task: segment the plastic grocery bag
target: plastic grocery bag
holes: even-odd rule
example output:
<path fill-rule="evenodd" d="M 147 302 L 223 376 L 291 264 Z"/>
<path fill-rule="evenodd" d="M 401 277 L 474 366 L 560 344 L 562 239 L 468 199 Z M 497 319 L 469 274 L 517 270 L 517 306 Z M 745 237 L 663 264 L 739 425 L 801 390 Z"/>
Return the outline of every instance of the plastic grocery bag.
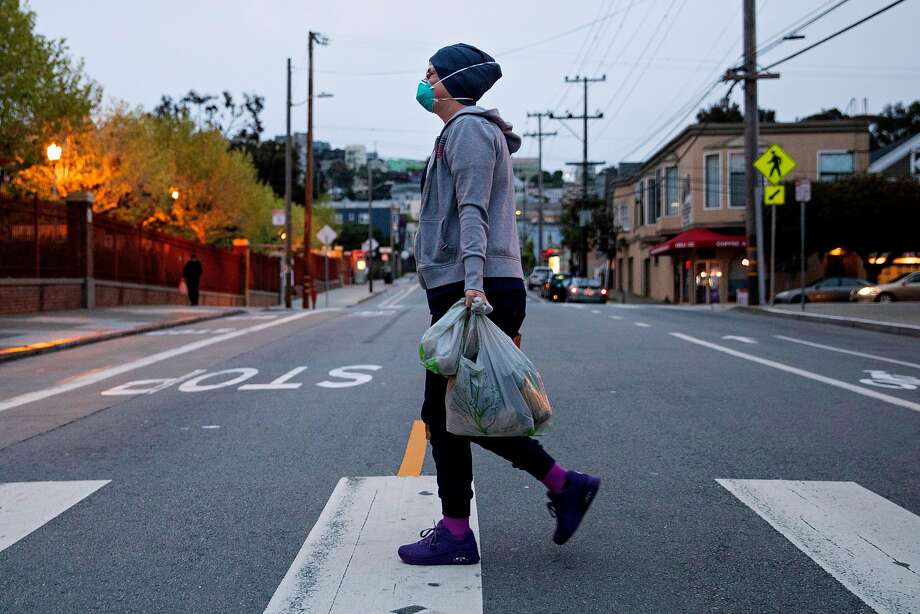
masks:
<path fill-rule="evenodd" d="M 456 377 L 449 378 L 446 399 L 446 425 L 449 433 L 465 436 L 518 436 L 538 434 L 549 425 L 552 410 L 540 376 L 534 365 L 504 332 L 486 316 L 493 309 L 487 304 L 477 301 L 471 307 Z"/>
<path fill-rule="evenodd" d="M 459 364 L 462 345 L 462 340 L 466 327 L 468 316 L 464 301 L 461 299 L 450 308 L 447 313 L 428 329 L 422 336 L 419 348 L 419 357 L 422 364 L 426 369 L 436 374 L 447 376 L 455 375 Z"/>

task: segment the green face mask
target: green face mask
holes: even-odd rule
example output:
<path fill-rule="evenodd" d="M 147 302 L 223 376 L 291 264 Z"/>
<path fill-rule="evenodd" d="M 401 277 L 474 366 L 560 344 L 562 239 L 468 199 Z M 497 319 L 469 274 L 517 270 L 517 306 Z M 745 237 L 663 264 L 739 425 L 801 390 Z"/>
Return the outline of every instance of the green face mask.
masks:
<path fill-rule="evenodd" d="M 435 98 L 434 93 L 434 85 L 429 83 L 426 79 L 422 79 L 418 85 L 417 90 L 416 99 L 423 108 L 429 112 L 434 112 L 434 102 L 437 100 L 469 100 L 475 102 L 473 98 Z M 456 71 L 439 80 L 436 84 L 468 69 L 487 64 L 498 64 L 494 62 L 485 62 L 469 66 Z"/>

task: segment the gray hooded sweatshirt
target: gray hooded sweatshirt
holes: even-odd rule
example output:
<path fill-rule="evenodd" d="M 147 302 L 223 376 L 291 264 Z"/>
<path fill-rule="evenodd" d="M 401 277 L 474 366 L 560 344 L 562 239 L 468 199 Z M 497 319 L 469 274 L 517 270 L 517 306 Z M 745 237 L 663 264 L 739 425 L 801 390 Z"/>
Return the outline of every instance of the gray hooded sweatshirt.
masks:
<path fill-rule="evenodd" d="M 465 281 L 465 290 L 483 290 L 483 277 L 515 277 L 523 279 L 519 243 L 516 227 L 515 200 L 511 155 L 520 148 L 521 139 L 494 109 L 488 110 L 478 106 L 470 106 L 461 110 L 447 122 L 437 140 L 427 168 L 422 192 L 419 226 L 415 241 L 415 252 L 420 286 L 427 289 L 461 281 Z"/>

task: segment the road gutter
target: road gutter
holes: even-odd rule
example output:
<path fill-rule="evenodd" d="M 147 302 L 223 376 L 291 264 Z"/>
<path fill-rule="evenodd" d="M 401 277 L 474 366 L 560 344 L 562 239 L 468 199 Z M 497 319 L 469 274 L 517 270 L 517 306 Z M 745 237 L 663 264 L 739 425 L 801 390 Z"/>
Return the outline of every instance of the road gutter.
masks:
<path fill-rule="evenodd" d="M 893 334 L 920 337 L 920 325 L 915 325 L 840 316 L 802 312 L 795 312 L 766 307 L 744 306 L 734 306 L 734 310 L 765 316 L 769 316 L 843 326 Z"/>

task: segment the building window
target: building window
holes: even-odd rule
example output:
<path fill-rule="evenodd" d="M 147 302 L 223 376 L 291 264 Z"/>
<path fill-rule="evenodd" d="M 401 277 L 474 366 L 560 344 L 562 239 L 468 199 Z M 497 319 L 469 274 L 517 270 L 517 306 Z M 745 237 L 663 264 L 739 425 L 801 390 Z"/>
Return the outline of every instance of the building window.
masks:
<path fill-rule="evenodd" d="M 704 209 L 717 209 L 721 207 L 721 180 L 720 157 L 719 153 L 705 155 L 704 160 L 704 178 L 705 190 Z"/>
<path fill-rule="evenodd" d="M 731 153 L 729 161 L 729 180 L 730 184 L 729 199 L 729 207 L 742 208 L 746 206 L 745 181 L 745 155 L 740 153 Z"/>
<path fill-rule="evenodd" d="M 337 212 L 336 214 L 335 212 L 335 223 L 339 225 L 343 224 L 343 218 L 342 213 Z"/>
<path fill-rule="evenodd" d="M 651 178 L 646 180 L 646 197 L 645 201 L 646 207 L 646 224 L 654 224 L 657 218 L 656 212 L 657 200 L 657 185 L 655 179 Z"/>
<path fill-rule="evenodd" d="M 636 214 L 637 226 L 641 226 L 645 224 L 645 220 L 643 202 L 643 182 L 641 180 L 635 184 L 634 191 L 636 207 Z"/>
<path fill-rule="evenodd" d="M 666 215 L 675 216 L 679 214 L 680 210 L 680 204 L 681 200 L 679 192 L 679 181 L 678 168 L 676 167 L 670 167 L 665 170 L 665 197 Z"/>
<path fill-rule="evenodd" d="M 655 197 L 654 218 L 656 222 L 663 214 L 662 202 L 663 198 L 662 194 L 663 188 L 662 173 L 660 168 L 655 170 Z"/>
<path fill-rule="evenodd" d="M 820 181 L 834 181 L 854 175 L 854 156 L 853 152 L 819 152 L 818 157 L 818 177 Z"/>
<path fill-rule="evenodd" d="M 359 213 L 357 216 L 357 220 L 359 224 L 368 224 L 369 220 L 369 214 L 367 213 Z"/>
<path fill-rule="evenodd" d="M 631 230 L 630 219 L 630 208 L 628 204 L 620 204 L 617 208 L 617 218 L 616 223 L 619 228 L 624 231 L 628 231 Z"/>

